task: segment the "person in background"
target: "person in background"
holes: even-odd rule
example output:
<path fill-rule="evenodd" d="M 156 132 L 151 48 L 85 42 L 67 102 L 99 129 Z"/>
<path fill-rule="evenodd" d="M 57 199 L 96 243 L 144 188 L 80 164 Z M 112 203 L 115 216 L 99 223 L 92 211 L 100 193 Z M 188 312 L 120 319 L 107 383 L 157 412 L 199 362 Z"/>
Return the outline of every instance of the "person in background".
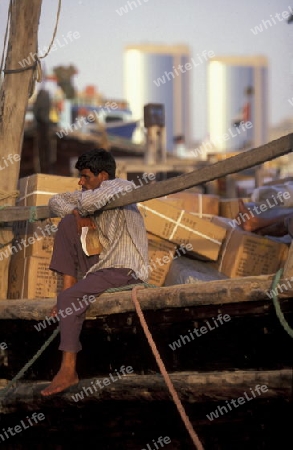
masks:
<path fill-rule="evenodd" d="M 98 295 L 110 288 L 114 288 L 141 282 L 146 282 L 148 278 L 148 241 L 143 219 L 135 204 L 102 211 L 102 207 L 116 197 L 131 191 L 130 186 L 134 187 L 132 182 L 115 177 L 116 164 L 112 154 L 104 149 L 93 149 L 80 156 L 75 166 L 78 170 L 80 179 L 78 184 L 83 188 L 70 193 L 57 194 L 49 200 L 49 207 L 52 212 L 61 218 L 55 238 L 50 269 L 63 275 L 63 289 L 57 297 L 57 304 L 53 309 L 50 315 L 58 315 L 60 322 L 60 344 L 59 348 L 62 352 L 62 359 L 60 369 L 49 385 L 41 391 L 41 395 L 47 396 L 61 392 L 79 381 L 76 369 L 77 353 L 81 350 L 80 335 L 85 317 L 86 310 Z M 83 250 L 80 237 L 83 226 L 97 231 L 102 249 L 100 254 L 87 256 Z M 84 277 L 79 279 L 78 272 Z"/>
<path fill-rule="evenodd" d="M 293 213 L 277 216 L 270 218 L 265 218 L 250 214 L 250 210 L 246 207 L 242 199 L 239 199 L 239 211 L 236 217 L 236 221 L 237 221 L 240 227 L 246 231 L 254 232 L 261 235 L 282 236 L 289 234 L 293 237 Z"/>

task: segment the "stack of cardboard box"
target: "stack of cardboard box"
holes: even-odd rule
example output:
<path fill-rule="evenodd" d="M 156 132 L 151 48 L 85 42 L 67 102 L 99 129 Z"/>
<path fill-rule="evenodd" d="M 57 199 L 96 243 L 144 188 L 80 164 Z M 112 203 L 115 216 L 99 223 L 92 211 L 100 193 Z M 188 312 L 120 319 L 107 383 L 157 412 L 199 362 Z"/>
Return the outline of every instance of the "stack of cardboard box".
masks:
<path fill-rule="evenodd" d="M 281 267 L 285 264 L 288 254 L 288 245 L 265 236 L 262 236 L 252 232 L 245 231 L 235 224 L 235 222 L 216 216 L 212 218 L 212 222 L 226 229 L 227 233 L 218 259 L 215 264 L 215 266 L 219 272 L 223 273 L 231 278 L 239 277 L 263 275 L 273 274 Z"/>
<path fill-rule="evenodd" d="M 248 276 L 273 274 L 285 264 L 288 254 L 288 244 L 241 229 L 234 220 L 238 212 L 238 199 L 229 200 L 229 208 L 233 207 L 233 212 L 229 211 L 226 218 L 220 218 L 220 208 L 223 203 L 217 196 L 184 192 L 174 195 L 139 203 L 139 208 L 143 216 L 147 230 L 165 240 L 177 244 L 177 252 L 179 244 L 189 245 L 190 247 L 186 255 L 199 260 L 212 262 L 214 267 L 221 273 L 231 278 Z"/>
<path fill-rule="evenodd" d="M 70 192 L 81 189 L 78 185 L 79 177 L 68 177 L 44 174 L 35 174 L 30 176 L 21 178 L 18 184 L 18 189 L 20 193 L 19 197 L 16 203 L 17 206 L 38 206 L 47 205 L 50 198 L 57 193 Z"/>
<path fill-rule="evenodd" d="M 32 222 L 27 221 L 15 222 L 13 227 L 14 235 L 14 239 L 10 246 L 11 259 L 10 263 L 8 289 L 7 297 L 11 299 L 21 298 L 25 298 L 29 299 L 55 297 L 61 288 L 61 277 L 49 269 L 55 234 L 58 228 L 59 218 L 53 218 Z M 73 191 L 78 189 L 78 178 L 72 177 L 65 177 L 43 174 L 35 174 L 21 179 L 20 178 L 18 188 L 20 192 L 19 198 L 17 202 L 17 206 L 36 206 L 47 205 L 49 200 L 54 194 Z"/>

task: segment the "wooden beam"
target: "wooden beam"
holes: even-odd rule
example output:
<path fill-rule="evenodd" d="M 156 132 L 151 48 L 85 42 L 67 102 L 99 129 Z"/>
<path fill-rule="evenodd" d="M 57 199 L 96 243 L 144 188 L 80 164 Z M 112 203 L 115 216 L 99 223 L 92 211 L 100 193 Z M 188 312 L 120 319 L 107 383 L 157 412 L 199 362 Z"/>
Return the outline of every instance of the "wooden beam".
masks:
<path fill-rule="evenodd" d="M 10 222 L 26 220 L 34 219 L 35 220 L 39 219 L 43 219 L 51 217 L 55 217 L 49 210 L 48 206 L 39 206 L 35 207 L 25 206 L 10 206 L 12 207 L 7 206 L 0 210 L 0 222 L 8 223 Z"/>
<path fill-rule="evenodd" d="M 265 300 L 271 305 L 271 301 L 266 294 L 270 289 L 272 281 L 269 276 L 255 276 L 242 278 L 212 281 L 206 283 L 191 284 L 152 288 L 146 288 L 139 291 L 138 296 L 142 309 L 155 311 L 165 309 L 188 308 L 206 305 L 215 305 L 236 304 L 243 302 L 256 302 Z M 0 320 L 18 319 L 27 320 L 44 320 L 56 302 L 55 298 L 48 299 L 33 299 L 29 300 L 21 299 L 0 301 Z M 113 314 L 119 314 L 136 311 L 131 296 L 131 291 L 117 291 L 112 293 L 105 293 L 98 297 L 97 301 L 93 302 L 87 312 L 87 319 L 92 319 L 102 316 L 107 316 Z"/>
<path fill-rule="evenodd" d="M 34 55 L 37 51 L 37 45 L 38 29 L 42 0 L 19 0 L 10 2 L 10 19 L 9 38 L 7 48 L 7 53 L 4 70 L 4 79 L 0 91 L 0 132 L 1 166 L 0 188 L 1 194 L 0 203 L 1 207 L 8 205 L 15 205 L 15 200 L 17 196 L 17 186 L 19 174 L 22 143 L 23 138 L 25 114 L 30 94 L 32 93 L 34 68 L 22 71 L 22 65 L 27 66 L 35 65 L 35 60 L 29 55 Z M 6 298 L 7 292 L 10 257 L 0 260 L 1 281 L 0 292 L 0 299 Z M 13 238 L 13 231 L 6 231 L 1 238 L 1 246 L 7 246 Z M 5 222 L 5 213 L 2 221 Z"/>
<path fill-rule="evenodd" d="M 225 176 L 232 173 L 236 173 L 248 168 L 250 168 L 262 163 L 276 158 L 286 154 L 293 150 L 293 132 L 269 143 L 254 149 L 249 150 L 227 159 L 218 162 L 212 165 L 175 177 L 151 184 L 147 184 L 108 203 L 103 209 L 111 209 L 133 203 L 145 201 L 154 198 L 158 198 L 169 194 L 178 192 Z M 15 218 L 14 209 L 10 208 L 0 212 L 0 222 L 7 222 L 15 220 L 20 220 Z M 23 214 L 24 220 L 30 218 L 30 209 Z M 38 207 L 36 207 L 36 214 L 41 218 L 38 212 Z"/>
<path fill-rule="evenodd" d="M 61 394 L 46 398 L 40 396 L 40 392 L 49 382 L 32 382 L 18 383 L 16 387 L 10 389 L 0 403 L 0 413 L 5 414 L 12 413 L 21 409 L 31 409 L 36 410 L 47 407 L 52 408 L 75 407 L 82 407 L 94 402 L 124 401 L 133 402 L 171 401 L 169 392 L 161 374 L 151 375 L 141 375 L 131 374 L 122 376 L 119 367 L 117 371 L 121 378 L 114 372 L 106 376 L 82 380 L 76 385 Z M 279 398 L 290 399 L 292 388 L 292 369 L 283 369 L 281 370 L 259 371 L 254 370 L 240 371 L 190 372 L 176 372 L 169 375 L 182 402 L 189 403 L 219 402 L 220 406 L 226 405 L 225 400 L 236 399 L 244 396 L 244 402 Z M 256 385 L 264 387 L 259 395 L 256 389 Z M 83 399 L 78 399 L 74 396 L 83 393 Z"/>
<path fill-rule="evenodd" d="M 146 185 L 108 203 L 103 209 L 109 209 L 147 200 L 178 192 L 225 176 L 232 173 L 236 173 L 248 168 L 253 167 L 266 161 L 269 161 L 285 154 L 293 150 L 293 132 L 267 144 L 254 149 L 249 150 L 227 159 L 218 162 L 212 165 L 204 167 L 198 170 L 156 183 Z"/>

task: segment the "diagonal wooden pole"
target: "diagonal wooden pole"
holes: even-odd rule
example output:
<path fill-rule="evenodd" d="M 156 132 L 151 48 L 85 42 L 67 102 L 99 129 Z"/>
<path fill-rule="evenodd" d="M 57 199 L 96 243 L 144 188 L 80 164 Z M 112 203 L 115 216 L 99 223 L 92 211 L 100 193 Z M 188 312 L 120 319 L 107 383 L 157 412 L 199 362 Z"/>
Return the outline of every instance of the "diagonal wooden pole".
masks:
<path fill-rule="evenodd" d="M 214 180 L 218 178 L 250 168 L 267 161 L 272 160 L 293 151 L 293 132 L 276 140 L 258 147 L 239 154 L 235 156 L 208 166 L 198 170 L 162 181 L 145 185 L 109 202 L 103 209 L 111 209 L 137 202 L 145 201 L 153 198 L 157 198 Z M 0 211 L 0 222 L 4 221 L 25 220 L 29 219 L 32 215 L 32 211 L 31 207 L 15 207 L 8 210 Z M 49 210 L 47 206 L 38 206 L 33 212 L 39 219 L 51 217 Z"/>
<path fill-rule="evenodd" d="M 228 175 L 232 173 L 236 173 L 281 156 L 293 150 L 293 132 L 267 144 L 261 146 L 257 148 L 249 150 L 227 159 L 205 167 L 198 170 L 159 182 L 147 185 L 133 191 L 126 195 L 112 201 L 102 209 L 109 209 L 137 202 L 145 201 L 154 198 L 158 198 L 162 196 L 181 191 Z"/>

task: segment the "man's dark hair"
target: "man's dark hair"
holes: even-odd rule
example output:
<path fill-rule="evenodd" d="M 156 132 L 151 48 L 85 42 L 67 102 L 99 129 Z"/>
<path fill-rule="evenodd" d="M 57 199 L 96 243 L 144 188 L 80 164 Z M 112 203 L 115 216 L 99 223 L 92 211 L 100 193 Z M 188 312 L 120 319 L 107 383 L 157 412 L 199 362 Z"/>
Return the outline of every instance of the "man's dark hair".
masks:
<path fill-rule="evenodd" d="M 81 155 L 78 159 L 74 167 L 80 171 L 80 172 L 84 169 L 90 169 L 92 173 L 96 176 L 103 171 L 107 172 L 109 176 L 109 179 L 115 179 L 116 164 L 115 160 L 111 153 L 102 148 L 98 149 L 94 149 L 87 152 Z"/>

